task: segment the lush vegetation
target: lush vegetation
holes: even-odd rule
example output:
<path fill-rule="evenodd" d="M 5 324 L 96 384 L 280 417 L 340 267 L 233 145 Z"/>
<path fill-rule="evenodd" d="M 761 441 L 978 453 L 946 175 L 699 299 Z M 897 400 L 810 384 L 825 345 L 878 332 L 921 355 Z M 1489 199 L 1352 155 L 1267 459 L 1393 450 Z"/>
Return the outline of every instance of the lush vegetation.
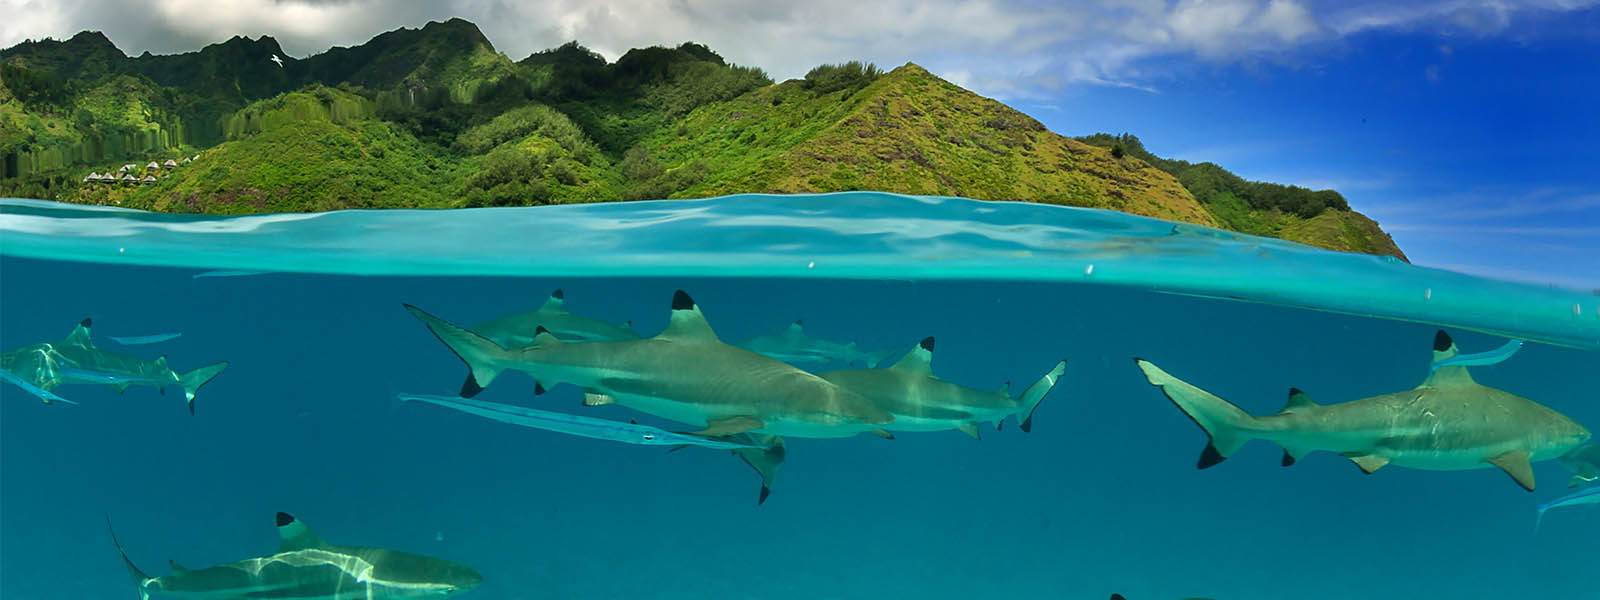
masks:
<path fill-rule="evenodd" d="M 1299 240 L 1331 248 L 1399 255 L 1376 224 L 1351 211 L 1339 193 L 1244 180 L 1211 163 L 1193 164 L 1154 157 L 1132 135 L 1065 138 L 998 102 L 975 95 L 910 64 L 887 72 L 861 61 L 817 66 L 800 79 L 775 84 L 761 69 L 731 64 L 707 47 L 693 43 L 631 50 L 612 63 L 574 41 L 515 62 L 499 53 L 471 22 L 452 20 L 385 33 L 362 45 L 299 59 L 286 56 L 274 39 L 237 37 L 184 55 L 127 57 L 100 33 L 84 32 L 66 41 L 32 40 L 0 52 L 0 194 L 186 212 L 235 213 L 353 208 L 498 206 L 692 197 L 743 192 L 820 192 L 863 189 L 1098 207 Z M 195 159 L 149 173 L 156 181 L 141 184 L 84 182 L 85 174 L 114 172 L 121 164 Z"/>

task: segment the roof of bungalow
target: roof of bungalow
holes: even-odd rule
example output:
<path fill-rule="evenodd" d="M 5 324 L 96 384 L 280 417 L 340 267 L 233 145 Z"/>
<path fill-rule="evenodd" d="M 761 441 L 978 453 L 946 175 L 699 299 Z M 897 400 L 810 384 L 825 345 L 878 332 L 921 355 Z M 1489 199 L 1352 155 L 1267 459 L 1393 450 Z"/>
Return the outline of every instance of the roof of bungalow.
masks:
<path fill-rule="evenodd" d="M 164 162 L 162 166 L 165 168 L 174 168 L 179 164 L 175 160 L 169 159 Z"/>
<path fill-rule="evenodd" d="M 143 183 L 148 184 L 157 182 L 157 178 L 150 175 L 146 175 L 142 180 Z"/>
<path fill-rule="evenodd" d="M 146 169 L 155 169 L 159 168 L 159 164 L 155 161 L 151 161 L 146 165 Z"/>
<path fill-rule="evenodd" d="M 138 178 L 131 174 L 124 174 L 121 179 L 126 182 L 131 182 L 138 181 Z"/>

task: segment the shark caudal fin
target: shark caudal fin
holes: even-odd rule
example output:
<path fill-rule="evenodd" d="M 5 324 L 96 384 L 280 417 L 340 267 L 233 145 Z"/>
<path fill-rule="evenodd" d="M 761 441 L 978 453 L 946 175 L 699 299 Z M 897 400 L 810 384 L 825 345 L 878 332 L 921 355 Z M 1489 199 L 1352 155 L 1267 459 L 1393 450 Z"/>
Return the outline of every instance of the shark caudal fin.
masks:
<path fill-rule="evenodd" d="M 1033 412 L 1042 400 L 1053 388 L 1064 373 L 1067 361 L 1063 360 L 1023 392 L 1019 400 L 1019 406 L 1016 416 L 1020 429 L 1025 432 L 1031 432 L 1031 424 Z"/>
<path fill-rule="evenodd" d="M 1255 418 L 1229 402 L 1172 376 L 1153 364 L 1138 358 L 1133 359 L 1152 385 L 1156 386 L 1210 436 L 1210 442 L 1203 452 L 1197 464 L 1198 468 L 1205 469 L 1222 462 L 1253 437 L 1246 429 Z"/>
<path fill-rule="evenodd" d="M 497 377 L 501 370 L 495 359 L 507 351 L 494 342 L 478 334 L 434 316 L 412 305 L 402 304 L 410 313 L 425 324 L 430 331 L 470 368 L 459 395 L 469 398 L 477 394 Z"/>
<path fill-rule="evenodd" d="M 150 577 L 135 566 L 131 561 L 116 536 L 109 517 L 107 516 L 107 526 L 114 545 L 117 550 L 136 585 L 140 600 L 148 600 L 149 594 L 144 584 L 151 579 Z"/>
<path fill-rule="evenodd" d="M 178 376 L 180 384 L 183 388 L 189 412 L 193 415 L 195 411 L 194 400 L 199 389 L 218 375 L 230 365 L 227 360 L 214 364 L 198 368 Z"/>

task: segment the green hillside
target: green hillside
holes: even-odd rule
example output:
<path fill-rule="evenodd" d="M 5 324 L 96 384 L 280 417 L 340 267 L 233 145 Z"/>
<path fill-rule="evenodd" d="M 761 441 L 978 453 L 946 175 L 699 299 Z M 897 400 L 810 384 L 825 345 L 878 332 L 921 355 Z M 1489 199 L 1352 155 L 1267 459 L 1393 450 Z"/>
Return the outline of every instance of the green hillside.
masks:
<path fill-rule="evenodd" d="M 352 208 L 497 206 L 698 197 L 745 192 L 783 193 L 873 190 L 1097 207 L 1290 239 L 1326 248 L 1403 256 L 1377 224 L 1350 209 L 1338 193 L 1246 181 L 1210 163 L 1193 164 L 1154 157 L 1132 135 L 1067 138 L 999 102 L 975 95 L 911 63 L 886 73 L 859 63 L 820 66 L 802 79 L 775 83 L 759 69 L 731 64 L 699 44 L 634 49 L 612 63 L 574 42 L 515 61 L 498 52 L 473 24 L 455 19 L 382 34 L 365 44 L 298 59 L 285 55 L 273 38 L 235 38 L 181 55 L 128 57 L 97 32 L 83 32 L 66 41 L 32 40 L 0 52 L 0 194 L 171 211 L 231 214 Z M 140 182 L 85 180 L 131 163 Z M 142 165 L 170 159 L 176 167 L 147 170 Z"/>

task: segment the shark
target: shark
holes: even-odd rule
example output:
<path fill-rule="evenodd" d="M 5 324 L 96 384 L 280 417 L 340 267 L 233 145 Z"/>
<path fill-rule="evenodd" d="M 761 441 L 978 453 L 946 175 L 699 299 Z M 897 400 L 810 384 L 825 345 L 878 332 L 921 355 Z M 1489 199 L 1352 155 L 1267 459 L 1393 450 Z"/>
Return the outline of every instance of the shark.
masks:
<path fill-rule="evenodd" d="M 1146 360 L 1133 359 L 1147 379 L 1208 434 L 1210 440 L 1196 464 L 1201 470 L 1217 465 L 1251 439 L 1266 439 L 1284 448 L 1281 464 L 1288 467 L 1313 450 L 1343 454 L 1368 475 L 1387 465 L 1426 470 L 1501 469 L 1526 490 L 1534 491 L 1536 483 L 1531 463 L 1558 458 L 1591 438 L 1591 431 L 1561 413 L 1531 400 L 1474 382 L 1466 366 L 1447 366 L 1432 371 L 1417 388 L 1337 404 L 1319 405 L 1304 392 L 1291 387 L 1285 408 L 1275 415 L 1253 416 L 1223 399 L 1179 379 Z M 1432 363 L 1446 361 L 1460 353 L 1451 337 L 1441 329 L 1434 338 Z"/>
<path fill-rule="evenodd" d="M 1574 449 L 1557 460 L 1573 472 L 1573 476 L 1569 481 L 1568 487 L 1574 487 L 1600 479 L 1600 445 L 1586 445 Z"/>
<path fill-rule="evenodd" d="M 894 354 L 893 350 L 870 352 L 860 350 L 854 341 L 844 344 L 812 337 L 804 332 L 803 319 L 795 321 L 783 331 L 777 334 L 756 337 L 734 345 L 792 364 L 827 363 L 837 361 L 848 363 L 861 363 L 872 369 Z"/>
<path fill-rule="evenodd" d="M 230 365 L 226 360 L 179 374 L 169 367 L 165 356 L 150 360 L 97 348 L 91 338 L 92 319 L 84 318 L 62 342 L 29 345 L 0 355 L 0 368 L 44 392 L 53 392 L 56 387 L 66 384 L 97 384 L 110 385 L 120 393 L 135 385 L 153 386 L 164 394 L 166 386 L 177 384 L 183 388 L 189 412 L 193 415 L 196 392 Z M 47 404 L 60 397 L 40 396 Z"/>
<path fill-rule="evenodd" d="M 564 290 L 556 289 L 536 311 L 498 318 L 480 324 L 469 329 L 503 347 L 512 348 L 522 347 L 532 344 L 538 328 L 542 327 L 564 342 L 618 341 L 641 339 L 631 329 L 631 323 L 617 325 L 572 314 L 564 306 Z"/>
<path fill-rule="evenodd" d="M 152 578 L 134 565 L 111 529 L 112 540 L 135 582 L 141 600 L 147 600 L 153 594 L 193 600 L 273 599 L 298 600 L 431 600 L 447 598 L 469 591 L 482 582 L 482 576 L 470 567 L 441 559 L 381 548 L 330 545 L 292 515 L 280 511 L 275 516 L 281 543 L 274 554 L 200 569 L 189 569 L 171 561 L 171 574 Z"/>
<path fill-rule="evenodd" d="M 538 328 L 531 346 L 510 350 L 483 336 L 450 323 L 411 305 L 403 305 L 470 368 L 459 396 L 471 398 L 506 370 L 521 370 L 534 378 L 536 395 L 545 391 L 545 384 L 568 383 L 584 389 L 586 405 L 617 404 L 662 418 L 701 427 L 694 435 L 711 436 L 749 432 L 798 437 L 835 438 L 870 432 L 891 438 L 883 428 L 894 416 L 857 394 L 780 361 L 724 343 L 716 335 L 693 299 L 680 289 L 674 294 L 668 327 L 657 336 L 635 340 L 575 343 L 563 342 L 545 328 Z"/>
<path fill-rule="evenodd" d="M 1066 368 L 1066 360 L 1062 360 L 1016 398 L 1010 397 L 1007 384 L 994 391 L 984 391 L 941 380 L 933 374 L 932 364 L 935 339 L 931 336 L 922 340 L 893 365 L 887 368 L 843 370 L 818 373 L 819 377 L 866 397 L 894 416 L 894 421 L 885 428 L 894 431 L 939 431 L 956 429 L 981 440 L 979 423 L 994 423 L 997 429 L 1006 417 L 1013 417 L 1024 432 L 1031 431 L 1033 412 L 1062 376 Z"/>

